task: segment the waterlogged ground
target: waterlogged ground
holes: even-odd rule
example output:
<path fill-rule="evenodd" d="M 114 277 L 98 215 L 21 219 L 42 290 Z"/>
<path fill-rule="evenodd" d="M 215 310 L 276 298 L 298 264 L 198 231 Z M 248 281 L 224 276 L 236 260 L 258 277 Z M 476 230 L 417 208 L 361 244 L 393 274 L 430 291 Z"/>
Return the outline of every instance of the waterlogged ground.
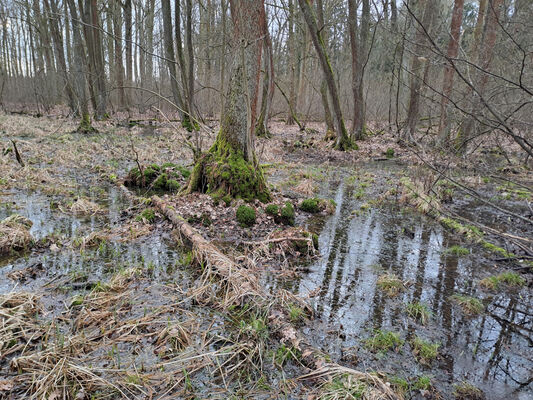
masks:
<path fill-rule="evenodd" d="M 0 220 L 15 213 L 31 220 L 32 249 L 0 258 L 0 297 L 23 292 L 21 310 L 32 310 L 20 320 L 29 337 L 0 354 L 0 398 L 66 397 L 62 391 L 73 382 L 86 382 L 70 393 L 70 398 L 229 398 L 325 398 L 323 382 L 292 379 L 310 371 L 269 331 L 263 319 L 216 307 L 202 287 L 217 284 L 203 281 L 190 253 L 176 245 L 171 225 L 157 214 L 152 222 L 139 217 L 147 205 L 131 203 L 117 184 L 136 163 L 136 156 L 146 165 L 168 161 L 190 166 L 178 134 L 167 126 L 148 129 L 100 126 L 100 134 L 85 136 L 72 133 L 74 121 L 1 116 L 0 126 L 9 133 L 0 142 L 4 148 L 15 138 L 26 164 L 22 169 L 9 154 L 0 159 Z M 296 205 L 311 195 L 334 200 L 333 213 L 312 215 L 297 209 L 296 223 L 319 235 L 319 254 L 313 260 L 296 253 L 297 259 L 286 260 L 284 255 L 250 251 L 247 256 L 256 261 L 266 285 L 275 297 L 277 288 L 285 288 L 307 300 L 315 311 L 315 319 L 295 318 L 306 337 L 338 363 L 362 371 L 377 371 L 394 385 L 403 386 L 405 398 L 454 398 L 455 385 L 467 382 L 483 390 L 488 399 L 529 399 L 533 395 L 531 380 L 533 322 L 529 266 L 488 251 L 463 235 L 451 231 L 407 202 L 399 179 L 408 174 L 415 182 L 421 173 L 408 168 L 416 159 L 397 147 L 393 161 L 382 155 L 394 141 L 391 137 L 363 142 L 359 153 L 332 152 L 317 134 L 310 139 L 295 129 L 287 133 L 284 126 L 270 141 L 259 140 L 258 150 L 278 205 L 290 200 Z M 192 195 L 190 209 L 203 217 L 190 220 L 195 228 L 236 256 L 244 243 L 260 239 L 272 229 L 284 230 L 256 204 L 262 225 L 246 230 L 235 222 L 233 209 L 214 204 L 208 196 Z M 460 215 L 513 235 L 532 238 L 531 226 L 459 191 L 453 195 L 452 209 Z M 488 199 L 531 219 L 529 187 L 492 179 L 477 189 Z M 506 271 L 518 272 L 526 284 L 485 288 L 479 281 Z M 99 212 L 73 213 L 70 206 L 80 197 L 99 205 Z M 414 343 L 417 338 L 437 347 L 436 354 L 424 360 Z M 370 344 L 379 332 L 397 341 L 388 350 Z M 480 313 L 467 313 L 456 299 L 480 300 Z M 423 307 L 425 322 L 408 314 L 408 304 Z M 390 294 L 382 284 L 383 277 L 396 277 Z M 519 255 L 520 247 L 496 242 Z M 22 356 L 17 366 L 10 365 L 13 356 Z"/>
<path fill-rule="evenodd" d="M 320 230 L 320 258 L 308 266 L 308 271 L 293 279 L 266 279 L 272 288 L 283 287 L 311 300 L 318 318 L 306 327 L 306 331 L 323 350 L 360 369 L 377 370 L 407 380 L 422 376 L 430 377 L 433 384 L 447 399 L 454 390 L 453 385 L 466 381 L 482 389 L 489 399 L 524 399 L 533 397 L 531 369 L 533 361 L 531 334 L 533 329 L 531 289 L 527 287 L 490 292 L 480 287 L 479 280 L 506 270 L 508 265 L 492 261 L 496 257 L 489 255 L 477 246 L 463 242 L 432 219 L 392 204 L 367 208 L 356 193 L 357 188 L 341 179 L 329 183 L 329 192 L 333 194 L 336 204 L 335 213 L 328 217 L 318 217 L 309 221 L 309 226 Z M 405 343 L 387 351 L 369 351 L 368 341 L 378 330 L 395 332 Z M 417 336 L 428 342 L 439 344 L 437 358 L 424 364 L 416 361 L 411 343 Z M 457 294 L 479 298 L 485 307 L 481 315 L 469 316 L 450 298 Z M 379 277 L 388 273 L 395 275 L 404 283 L 397 294 L 389 295 L 378 283 Z M 431 315 L 425 325 L 408 316 L 406 308 L 409 303 L 423 303 Z M 456 256 L 448 249 L 461 244 L 471 251 L 469 255 Z"/>

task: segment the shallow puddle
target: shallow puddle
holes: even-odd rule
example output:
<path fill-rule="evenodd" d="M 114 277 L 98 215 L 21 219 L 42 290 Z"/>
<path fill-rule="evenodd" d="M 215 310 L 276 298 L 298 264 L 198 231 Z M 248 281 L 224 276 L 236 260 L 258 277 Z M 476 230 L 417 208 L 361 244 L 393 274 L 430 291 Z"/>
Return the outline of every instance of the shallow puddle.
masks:
<path fill-rule="evenodd" d="M 430 219 L 394 208 L 379 208 L 356 213 L 361 204 L 354 197 L 352 188 L 341 182 L 334 198 L 337 205 L 335 213 L 325 219 L 318 218 L 310 223 L 310 229 L 320 230 L 320 259 L 309 266 L 309 271 L 294 279 L 269 283 L 271 287 L 282 286 L 310 300 L 317 312 L 317 318 L 305 328 L 312 339 L 326 351 L 342 360 L 355 352 L 355 365 L 361 369 L 378 369 L 405 378 L 413 376 L 429 375 L 436 386 L 445 394 L 451 394 L 455 383 L 467 381 L 483 389 L 489 399 L 514 398 L 531 398 L 531 376 L 532 354 L 527 351 L 533 344 L 530 338 L 533 327 L 530 311 L 532 302 L 530 289 L 496 294 L 484 291 L 477 285 L 480 279 L 504 271 L 506 266 L 497 267 L 476 250 L 468 256 L 458 257 L 447 253 L 446 249 L 458 243 L 441 226 Z M 376 329 L 398 332 L 405 342 L 400 351 L 374 355 L 364 348 L 364 339 L 370 337 Z M 428 341 L 440 343 L 439 357 L 430 368 L 417 363 L 408 344 L 416 335 Z M 486 307 L 485 312 L 478 316 L 468 316 L 449 298 L 456 293 L 480 298 Z M 405 289 L 392 298 L 377 285 L 378 277 L 386 273 L 393 273 L 406 283 Z M 433 314 L 426 327 L 407 317 L 405 306 L 411 302 L 424 302 Z"/>

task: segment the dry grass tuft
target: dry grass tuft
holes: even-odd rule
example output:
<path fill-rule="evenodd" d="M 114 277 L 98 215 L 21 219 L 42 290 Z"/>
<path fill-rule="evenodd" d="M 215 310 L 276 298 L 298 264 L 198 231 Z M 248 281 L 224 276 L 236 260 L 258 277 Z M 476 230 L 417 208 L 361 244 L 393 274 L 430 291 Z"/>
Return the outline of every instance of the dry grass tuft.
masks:
<path fill-rule="evenodd" d="M 29 232 L 29 229 L 32 225 L 31 221 L 19 215 L 15 214 L 1 221 L 0 222 L 0 254 L 6 254 L 13 250 L 18 251 L 26 249 L 30 244 L 32 240 L 32 237 Z"/>
<path fill-rule="evenodd" d="M 92 215 L 102 213 L 103 209 L 97 204 L 86 199 L 82 198 L 78 198 L 70 207 L 70 212 L 76 215 Z"/>
<path fill-rule="evenodd" d="M 21 292 L 11 292 L 4 295 L 0 295 L 0 361 L 11 354 L 21 351 L 23 352 L 27 349 L 33 347 L 33 343 L 42 337 L 45 331 L 37 322 L 36 315 L 42 311 L 42 309 L 37 296 L 31 293 Z"/>

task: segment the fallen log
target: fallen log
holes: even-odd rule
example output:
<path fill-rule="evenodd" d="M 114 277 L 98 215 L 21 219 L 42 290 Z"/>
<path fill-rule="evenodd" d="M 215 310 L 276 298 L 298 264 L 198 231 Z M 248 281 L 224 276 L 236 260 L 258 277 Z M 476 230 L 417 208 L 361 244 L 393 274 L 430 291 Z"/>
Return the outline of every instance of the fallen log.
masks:
<path fill-rule="evenodd" d="M 362 372 L 327 361 L 327 355 L 312 346 L 305 338 L 293 325 L 278 301 L 279 295 L 275 298 L 264 290 L 254 272 L 238 265 L 230 258 L 208 241 L 181 217 L 174 209 L 158 196 L 152 196 L 152 204 L 166 217 L 170 220 L 180 234 L 182 239 L 191 246 L 195 257 L 204 268 L 204 280 L 208 280 L 214 275 L 225 283 L 226 291 L 223 303 L 224 307 L 237 304 L 241 305 L 252 300 L 251 306 L 268 307 L 268 323 L 279 337 L 281 342 L 292 346 L 303 354 L 301 360 L 306 367 L 311 368 L 311 372 L 300 377 L 301 380 L 323 378 L 348 374 L 372 387 L 373 399 L 402 400 L 403 396 L 395 393 L 385 381 L 375 374 Z"/>

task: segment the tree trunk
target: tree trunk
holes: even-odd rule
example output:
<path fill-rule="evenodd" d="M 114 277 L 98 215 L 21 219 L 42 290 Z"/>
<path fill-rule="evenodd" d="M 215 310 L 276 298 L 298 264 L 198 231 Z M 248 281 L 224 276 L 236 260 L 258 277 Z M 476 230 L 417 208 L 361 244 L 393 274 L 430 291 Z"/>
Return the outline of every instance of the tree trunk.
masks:
<path fill-rule="evenodd" d="M 254 151 L 254 130 L 256 121 L 262 46 L 262 39 L 266 31 L 264 0 L 230 0 L 230 7 L 233 24 L 233 55 L 232 71 L 223 112 L 221 118 L 221 128 L 211 149 L 196 164 L 190 179 L 188 191 L 196 191 L 209 192 L 220 198 L 226 196 L 239 197 L 249 200 L 256 198 L 266 202 L 270 197 L 265 181 Z"/>
<path fill-rule="evenodd" d="M 170 0 L 161 0 L 163 25 L 164 43 L 166 63 L 170 77 L 170 81 L 173 98 L 175 103 L 178 108 L 178 113 L 183 124 L 186 113 L 184 113 L 184 103 L 182 95 L 179 88 L 176 70 L 176 60 L 174 50 L 174 46 L 172 34 L 172 25 Z"/>
<path fill-rule="evenodd" d="M 480 69 L 474 73 L 474 88 L 471 92 L 472 97 L 469 112 L 461 130 L 459 131 L 457 139 L 460 152 L 466 149 L 468 141 L 476 135 L 479 128 L 477 119 L 474 113 L 483 108 L 483 97 L 489 76 L 489 71 L 496 41 L 496 29 L 499 23 L 500 13 L 503 4 L 503 0 L 489 0 L 486 16 L 482 43 L 480 44 L 478 68 Z"/>
<path fill-rule="evenodd" d="M 273 55 L 271 37 L 267 29 L 263 43 L 264 47 L 264 55 L 263 59 L 264 69 L 263 87 L 261 101 L 261 107 L 256 129 L 256 137 L 270 137 L 271 135 L 268 128 L 268 123 L 272 100 L 274 92 L 274 74 Z"/>
<path fill-rule="evenodd" d="M 115 69 L 114 74 L 119 96 L 119 110 L 125 109 L 126 105 L 125 79 L 124 74 L 124 68 L 122 46 L 122 8 L 120 0 L 112 0 L 113 8 L 113 28 L 115 48 L 114 53 L 115 60 L 114 61 Z"/>
<path fill-rule="evenodd" d="M 335 125 L 337 135 L 336 144 L 336 148 L 343 151 L 353 149 L 355 145 L 349 137 L 345 125 L 342 114 L 338 93 L 332 68 L 328 58 L 323 40 L 317 26 L 316 19 L 311 8 L 309 0 L 298 0 L 305 20 L 310 32 L 312 41 L 317 52 L 323 71 L 327 83 L 333 106 Z"/>
<path fill-rule="evenodd" d="M 335 137 L 333 121 L 330 108 L 328 95 L 327 84 L 325 77 L 323 75 L 320 87 L 320 92 L 323 106 L 324 110 L 324 114 L 326 125 L 326 138 Z M 319 28 L 322 33 L 322 37 L 324 41 L 326 48 L 328 47 L 328 40 L 327 29 L 325 25 L 324 15 L 323 10 L 323 4 L 322 0 L 317 0 L 317 16 L 318 24 Z"/>
<path fill-rule="evenodd" d="M 423 9 L 423 15 L 420 23 L 415 20 L 416 28 L 416 32 L 414 40 L 415 45 L 413 54 L 411 60 L 410 70 L 411 74 L 410 85 L 410 93 L 408 110 L 406 126 L 404 130 L 402 139 L 408 142 L 414 142 L 415 135 L 420 112 L 420 100 L 422 87 L 423 77 L 426 73 L 426 65 L 428 61 L 427 57 L 426 32 L 431 33 L 431 24 L 437 3 L 433 0 L 423 0 L 420 4 Z"/>
<path fill-rule="evenodd" d="M 295 23 L 294 0 L 289 0 L 288 7 L 289 7 L 288 26 L 288 39 L 287 43 L 288 47 L 289 65 L 289 110 L 295 110 L 297 101 L 296 88 L 296 70 L 297 66 L 296 63 L 295 28 Z M 289 112 L 286 120 L 287 125 L 294 125 L 295 121 L 293 117 L 293 113 Z"/>
<path fill-rule="evenodd" d="M 368 52 L 368 44 L 370 29 L 370 5 L 368 0 L 363 0 L 362 20 L 359 34 L 357 24 L 357 2 L 354 0 L 349 0 L 348 4 L 349 10 L 349 32 L 352 57 L 352 84 L 354 107 L 353 112 L 352 135 L 357 140 L 361 140 L 366 136 L 365 125 L 364 82 L 364 70 Z"/>
<path fill-rule="evenodd" d="M 90 8 L 89 12 L 91 25 L 91 35 L 94 59 L 94 65 L 95 67 L 97 96 L 96 103 L 96 119 L 102 119 L 106 117 L 107 97 L 106 78 L 104 62 L 103 44 L 100 33 L 100 20 L 98 15 L 97 4 L 97 0 L 90 0 Z"/>
<path fill-rule="evenodd" d="M 80 132 L 87 133 L 94 131 L 94 128 L 92 127 L 85 87 L 86 83 L 86 64 L 84 55 L 85 51 L 79 25 L 79 19 L 78 14 L 74 0 L 66 0 L 67 2 L 71 17 L 70 20 L 72 27 L 72 35 L 74 43 L 74 47 L 73 62 L 71 67 L 73 70 L 74 79 L 78 113 L 81 117 L 81 121 L 78 129 Z"/>
<path fill-rule="evenodd" d="M 442 145 L 446 144 L 449 138 L 449 128 L 447 108 L 453 88 L 454 68 L 447 62 L 444 73 L 442 95 L 440 111 L 441 111 L 439 126 L 438 139 L 440 144 Z M 450 59 L 455 59 L 458 53 L 459 43 L 463 14 L 464 0 L 455 0 L 452 15 L 450 31 L 450 37 L 447 50 L 447 57 Z"/>
<path fill-rule="evenodd" d="M 50 6 L 49 0 L 44 0 L 43 3 L 46 11 L 49 16 L 49 23 L 54 52 L 59 73 L 62 79 L 69 106 L 72 112 L 75 114 L 79 111 L 76 106 L 76 101 L 74 92 L 68 75 L 63 45 L 63 41 L 55 15 L 59 15 L 56 0 L 50 0 L 51 4 Z"/>

